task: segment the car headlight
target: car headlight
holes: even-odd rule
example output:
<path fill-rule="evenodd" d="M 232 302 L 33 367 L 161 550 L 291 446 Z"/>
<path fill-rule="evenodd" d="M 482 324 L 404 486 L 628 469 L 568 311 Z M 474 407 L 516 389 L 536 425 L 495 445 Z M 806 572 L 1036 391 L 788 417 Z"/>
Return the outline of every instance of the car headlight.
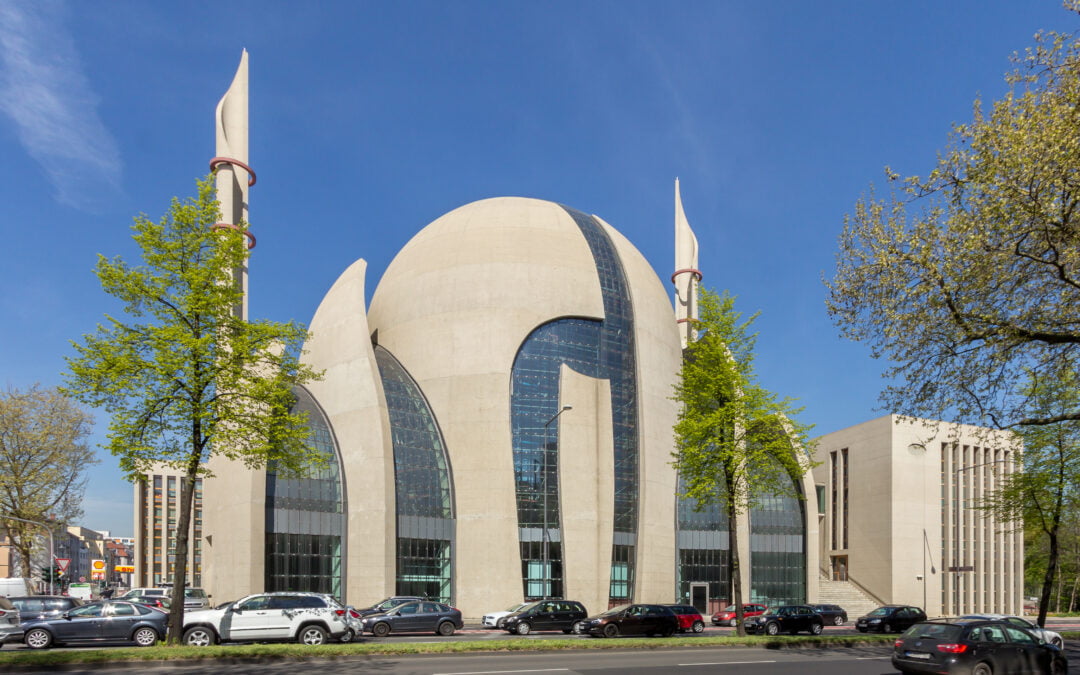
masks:
<path fill-rule="evenodd" d="M 869 623 L 876 624 L 881 622 L 881 619 L 871 619 L 867 622 Z"/>

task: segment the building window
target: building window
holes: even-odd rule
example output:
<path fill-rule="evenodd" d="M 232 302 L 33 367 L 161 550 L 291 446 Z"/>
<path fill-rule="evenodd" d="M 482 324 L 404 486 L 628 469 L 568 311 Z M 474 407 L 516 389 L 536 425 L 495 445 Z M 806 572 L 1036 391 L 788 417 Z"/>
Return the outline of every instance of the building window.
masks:
<path fill-rule="evenodd" d="M 691 585 L 703 583 L 708 584 L 708 599 L 711 606 L 723 606 L 731 602 L 729 531 L 727 515 L 718 503 L 703 505 L 698 509 L 695 500 L 680 498 L 677 505 L 678 530 L 676 534 L 678 558 L 677 565 L 677 599 L 684 603 L 691 604 Z M 680 475 L 678 494 L 684 494 L 685 483 Z"/>
<path fill-rule="evenodd" d="M 302 477 L 280 474 L 272 463 L 267 469 L 266 480 L 265 587 L 267 591 L 301 591 L 327 593 L 341 598 L 343 571 L 342 545 L 345 525 L 340 456 L 329 422 L 312 396 L 304 388 L 296 388 L 294 410 L 306 411 L 311 434 L 309 442 L 328 459 L 325 465 Z"/>
<path fill-rule="evenodd" d="M 806 602 L 806 552 L 805 501 L 799 497 L 776 495 L 759 499 L 757 505 L 750 510 L 751 588 L 751 601 L 772 606 L 787 604 L 801 604 Z M 802 495 L 799 482 L 793 479 L 792 483 L 795 490 Z"/>
<path fill-rule="evenodd" d="M 454 520 L 451 469 L 443 437 L 432 412 L 418 385 L 392 354 L 382 346 L 375 346 L 375 353 L 388 408 L 394 454 L 398 552 L 396 589 L 399 594 L 413 594 L 416 589 L 426 589 L 422 594 L 430 599 L 450 603 L 452 599 Z"/>

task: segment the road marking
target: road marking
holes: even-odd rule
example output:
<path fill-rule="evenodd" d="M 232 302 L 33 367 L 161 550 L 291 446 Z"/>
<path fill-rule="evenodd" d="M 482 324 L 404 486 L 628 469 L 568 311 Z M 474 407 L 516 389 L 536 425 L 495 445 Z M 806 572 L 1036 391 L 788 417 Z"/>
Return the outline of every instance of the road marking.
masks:
<path fill-rule="evenodd" d="M 569 668 L 552 668 L 548 669 L 537 669 L 515 670 L 480 671 L 457 672 L 451 673 L 436 673 L 432 675 L 493 675 L 502 674 L 525 673 L 556 672 L 568 672 Z"/>
<path fill-rule="evenodd" d="M 776 660 L 763 660 L 759 661 L 724 662 L 683 663 L 677 664 L 679 666 L 693 667 L 702 666 L 731 665 L 759 664 L 768 663 L 776 663 Z"/>

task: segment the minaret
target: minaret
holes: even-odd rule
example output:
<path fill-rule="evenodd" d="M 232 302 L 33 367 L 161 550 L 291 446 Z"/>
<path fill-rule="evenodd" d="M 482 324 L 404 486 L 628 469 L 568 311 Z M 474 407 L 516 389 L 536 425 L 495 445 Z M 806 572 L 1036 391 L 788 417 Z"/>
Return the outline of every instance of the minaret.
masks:
<path fill-rule="evenodd" d="M 243 231 L 248 241 L 248 250 L 255 247 L 255 239 L 248 229 L 248 188 L 256 183 L 256 175 L 248 164 L 249 143 L 248 102 L 248 54 L 245 48 L 242 53 L 240 63 L 230 87 L 219 102 L 215 114 L 216 144 L 216 156 L 210 162 L 210 168 L 216 175 L 217 198 L 220 204 L 222 221 L 216 224 L 214 228 L 231 228 Z M 234 279 L 243 292 L 243 302 L 235 310 L 236 315 L 245 320 L 248 316 L 248 267 L 246 259 L 244 265 L 234 270 Z"/>
<path fill-rule="evenodd" d="M 696 333 L 690 321 L 698 319 L 697 298 L 697 285 L 703 278 L 698 266 L 698 242 L 687 220 L 683 208 L 678 177 L 675 181 L 675 271 L 670 279 L 675 286 L 675 311 L 683 349 L 696 338 Z"/>

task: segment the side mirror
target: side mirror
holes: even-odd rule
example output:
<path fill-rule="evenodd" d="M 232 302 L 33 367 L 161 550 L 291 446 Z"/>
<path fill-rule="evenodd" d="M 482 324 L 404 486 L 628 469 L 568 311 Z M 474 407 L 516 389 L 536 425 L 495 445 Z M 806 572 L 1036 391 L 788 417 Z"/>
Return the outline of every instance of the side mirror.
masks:
<path fill-rule="evenodd" d="M 67 620 L 71 620 L 70 613 L 66 611 L 61 615 L 63 619 Z"/>

